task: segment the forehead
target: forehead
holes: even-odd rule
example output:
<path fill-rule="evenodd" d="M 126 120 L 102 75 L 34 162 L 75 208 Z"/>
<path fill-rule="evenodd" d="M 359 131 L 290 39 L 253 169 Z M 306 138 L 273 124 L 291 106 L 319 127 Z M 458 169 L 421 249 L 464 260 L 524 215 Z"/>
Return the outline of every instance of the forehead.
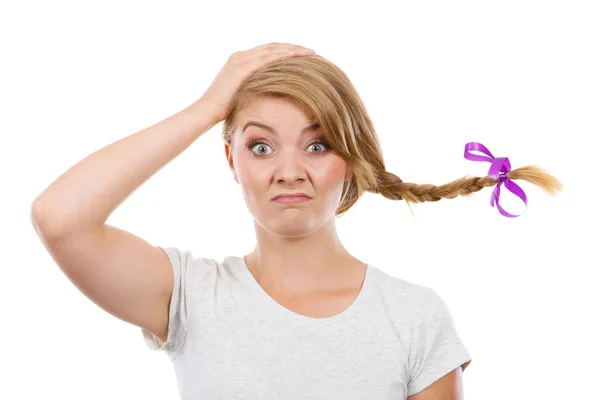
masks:
<path fill-rule="evenodd" d="M 272 126 L 284 126 L 288 124 L 294 125 L 298 123 L 303 124 L 314 120 L 314 115 L 310 109 L 304 105 L 292 99 L 286 98 L 263 97 L 261 98 L 253 98 L 248 101 L 245 106 L 238 114 L 238 120 L 240 127 L 248 121 L 251 120 L 263 122 Z"/>

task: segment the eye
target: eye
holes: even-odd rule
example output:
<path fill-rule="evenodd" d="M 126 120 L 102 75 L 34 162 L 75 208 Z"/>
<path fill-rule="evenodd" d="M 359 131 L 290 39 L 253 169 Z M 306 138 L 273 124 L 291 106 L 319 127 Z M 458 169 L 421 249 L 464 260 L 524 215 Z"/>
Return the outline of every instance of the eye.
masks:
<path fill-rule="evenodd" d="M 265 155 L 270 153 L 266 153 L 264 149 L 269 148 L 269 146 L 265 143 L 259 140 L 252 140 L 245 146 L 248 148 L 254 153 L 258 155 Z M 254 151 L 255 148 L 260 150 L 258 150 L 258 152 Z"/>
<path fill-rule="evenodd" d="M 318 149 L 319 147 L 323 148 L 323 151 L 314 151 L 317 152 L 325 152 L 329 150 L 330 149 L 329 145 L 325 142 L 320 140 L 317 140 L 309 145 L 309 148 L 314 149 Z"/>

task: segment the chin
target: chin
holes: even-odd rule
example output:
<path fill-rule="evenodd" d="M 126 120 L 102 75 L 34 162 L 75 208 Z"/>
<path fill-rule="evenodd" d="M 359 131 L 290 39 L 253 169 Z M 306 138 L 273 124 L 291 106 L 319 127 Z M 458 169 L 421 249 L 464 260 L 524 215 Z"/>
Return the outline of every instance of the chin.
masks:
<path fill-rule="evenodd" d="M 277 228 L 276 230 L 272 231 L 280 236 L 291 238 L 294 238 L 306 236 L 310 234 L 314 230 L 305 229 L 301 229 L 303 228 L 299 226 L 295 226 L 293 227 L 285 227 Z"/>
<path fill-rule="evenodd" d="M 299 218 L 286 218 L 280 215 L 279 217 L 269 219 L 263 223 L 257 220 L 258 223 L 265 229 L 280 236 L 289 237 L 300 237 L 305 236 L 313 232 L 318 228 L 316 222 L 305 215 L 298 215 Z"/>
<path fill-rule="evenodd" d="M 281 236 L 290 237 L 299 237 L 307 235 L 314 231 L 314 225 L 305 220 L 300 222 L 288 220 L 288 221 L 280 221 L 274 221 L 271 225 L 271 231 Z"/>

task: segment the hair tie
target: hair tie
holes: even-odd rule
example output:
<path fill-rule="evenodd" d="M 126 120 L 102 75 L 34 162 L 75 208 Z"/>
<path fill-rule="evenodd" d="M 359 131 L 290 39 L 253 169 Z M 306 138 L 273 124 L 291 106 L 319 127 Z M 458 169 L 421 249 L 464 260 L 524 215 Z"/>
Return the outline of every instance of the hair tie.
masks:
<path fill-rule="evenodd" d="M 490 204 L 493 208 L 496 205 L 500 213 L 507 217 L 516 217 L 520 215 L 514 215 L 505 211 L 499 204 L 500 190 L 502 183 L 510 191 L 516 195 L 527 205 L 527 198 L 525 193 L 519 186 L 505 175 L 512 169 L 508 157 L 494 157 L 490 151 L 482 144 L 477 142 L 470 142 L 465 145 L 464 157 L 469 160 L 476 161 L 481 161 L 492 162 L 487 175 L 494 178 L 498 178 L 498 182 L 495 187 L 492 194 Z M 470 150 L 478 151 L 488 156 L 483 156 L 470 153 Z"/>

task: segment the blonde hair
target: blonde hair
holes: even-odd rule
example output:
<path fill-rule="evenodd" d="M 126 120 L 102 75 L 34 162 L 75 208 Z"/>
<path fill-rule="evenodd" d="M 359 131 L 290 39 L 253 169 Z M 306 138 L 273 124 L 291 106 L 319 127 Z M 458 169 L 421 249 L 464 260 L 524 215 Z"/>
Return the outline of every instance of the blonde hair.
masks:
<path fill-rule="evenodd" d="M 310 109 L 322 128 L 331 150 L 342 158 L 353 171 L 352 178 L 344 184 L 342 197 L 335 216 L 340 216 L 353 206 L 364 192 L 378 193 L 389 199 L 406 201 L 410 209 L 410 203 L 431 202 L 468 195 L 485 187 L 497 185 L 499 179 L 488 176 L 482 177 L 472 177 L 466 176 L 442 185 L 408 183 L 386 169 L 380 143 L 371 120 L 356 90 L 344 72 L 328 60 L 318 55 L 313 55 L 282 60 L 271 63 L 256 71 L 243 82 L 233 100 L 223 124 L 222 138 L 230 146 L 237 115 L 251 99 L 267 97 L 290 99 L 304 105 Z M 533 183 L 552 195 L 562 189 L 562 184 L 554 177 L 537 166 L 527 166 L 508 171 L 505 176 L 511 180 L 520 179 Z"/>

